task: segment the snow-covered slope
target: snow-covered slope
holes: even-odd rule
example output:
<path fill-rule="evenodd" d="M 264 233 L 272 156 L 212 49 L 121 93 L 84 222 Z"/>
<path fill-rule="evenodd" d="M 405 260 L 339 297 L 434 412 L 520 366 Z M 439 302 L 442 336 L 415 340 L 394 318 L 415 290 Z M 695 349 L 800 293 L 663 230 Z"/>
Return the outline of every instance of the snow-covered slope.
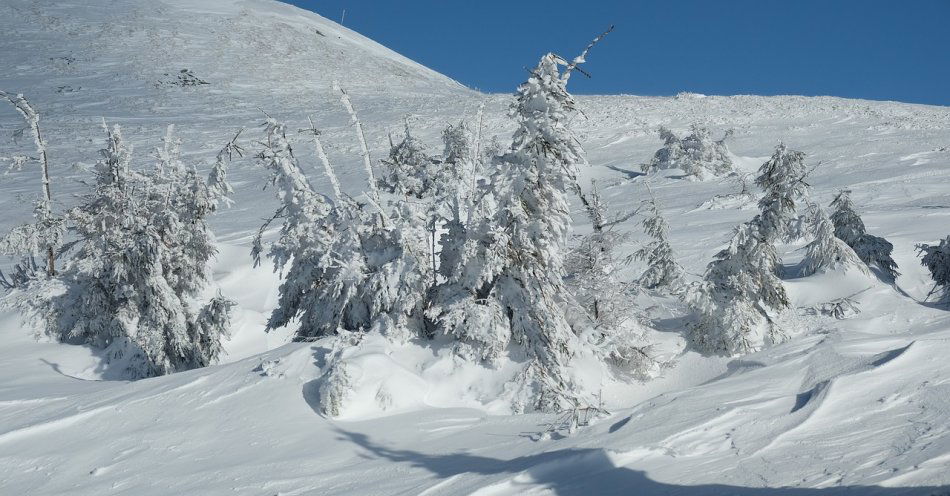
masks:
<path fill-rule="evenodd" d="M 354 353 L 368 393 L 344 419 L 326 419 L 316 410 L 320 368 L 327 352 L 322 343 L 287 344 L 287 333 L 263 334 L 264 317 L 274 304 L 278 276 L 250 265 L 248 239 L 274 207 L 270 192 L 261 192 L 264 174 L 250 159 L 234 164 L 235 206 L 214 219 L 222 250 L 215 268 L 216 283 L 240 304 L 226 364 L 133 383 L 114 379 L 89 348 L 36 341 L 11 312 L 0 317 L 0 494 L 482 494 L 683 494 L 950 494 L 950 312 L 924 301 L 931 284 L 913 249 L 950 233 L 950 108 L 826 98 L 682 95 L 674 98 L 619 96 L 579 98 L 586 117 L 575 121 L 591 161 L 582 179 L 599 178 L 607 199 L 616 209 L 638 207 L 648 180 L 671 223 L 671 240 L 687 270 L 696 276 L 738 223 L 753 216 L 754 205 L 709 199 L 739 190 L 730 178 L 690 183 L 669 172 L 645 177 L 637 172 L 661 143 L 654 130 L 660 124 L 681 131 L 696 122 L 737 131 L 729 146 L 741 168 L 753 172 L 780 141 L 809 154 L 814 198 L 827 205 L 836 189 L 848 186 L 870 232 L 893 241 L 901 275 L 894 287 L 854 272 L 785 280 L 796 307 L 785 319 L 793 337 L 788 343 L 735 360 L 703 358 L 687 352 L 655 382 L 605 389 L 604 402 L 614 414 L 569 436 L 541 436 L 552 416 L 506 414 L 491 393 L 496 376 L 456 364 L 448 355 L 411 343 L 399 346 L 368 342 Z M 509 96 L 477 94 L 317 15 L 265 0 L 63 2 L 6 0 L 0 6 L 0 89 L 25 92 L 40 111 L 51 147 L 57 198 L 69 203 L 75 163 L 91 164 L 100 145 L 99 118 L 122 124 L 144 166 L 165 125 L 175 123 L 191 156 L 206 157 L 242 126 L 249 141 L 257 136 L 263 110 L 301 128 L 312 114 L 349 193 L 364 189 L 356 142 L 330 84 L 335 78 L 348 89 L 364 121 L 375 158 L 385 152 L 388 132 L 401 130 L 403 115 L 435 149 L 439 130 L 485 105 L 485 132 L 504 137 L 510 126 L 503 114 Z M 26 219 L 37 182 L 32 170 L 0 177 L 0 229 Z M 641 302 L 663 354 L 680 353 L 681 308 L 672 300 L 647 295 Z M 847 321 L 810 314 L 809 307 L 853 294 L 863 312 Z M 0 107 L 0 134 L 7 135 L 21 125 L 12 109 Z M 183 68 L 209 85 L 175 86 Z M 29 151 L 5 138 L 0 140 L 0 156 Z M 800 246 L 788 246 L 782 258 L 789 266 L 801 258 Z M 641 240 L 635 218 L 623 226 L 636 232 L 630 250 Z"/>

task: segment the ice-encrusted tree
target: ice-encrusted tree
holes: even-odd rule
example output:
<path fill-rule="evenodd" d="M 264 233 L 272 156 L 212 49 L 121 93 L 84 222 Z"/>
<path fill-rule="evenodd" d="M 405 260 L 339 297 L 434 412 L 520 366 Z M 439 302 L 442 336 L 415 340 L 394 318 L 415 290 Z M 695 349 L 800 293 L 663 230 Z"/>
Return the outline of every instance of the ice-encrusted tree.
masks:
<path fill-rule="evenodd" d="M 55 262 L 55 253 L 62 245 L 66 229 L 65 219 L 60 215 L 53 214 L 53 203 L 51 190 L 50 167 L 47 151 L 47 144 L 43 136 L 39 123 L 40 115 L 22 94 L 13 95 L 0 90 L 0 98 L 8 101 L 23 118 L 33 139 L 36 153 L 36 157 L 19 156 L 12 159 L 14 168 L 21 168 L 24 163 L 32 161 L 39 163 L 42 195 L 34 204 L 34 222 L 17 227 L 0 240 L 0 254 L 14 256 L 25 256 L 30 258 L 43 252 L 45 260 L 45 271 L 48 277 L 56 275 Z M 16 270 L 22 271 L 26 266 L 21 264 Z"/>
<path fill-rule="evenodd" d="M 647 201 L 647 217 L 641 222 L 645 233 L 650 236 L 653 240 L 638 250 L 634 255 L 637 259 L 647 261 L 647 267 L 640 277 L 638 282 L 643 286 L 650 289 L 657 289 L 661 288 L 673 294 L 680 294 L 684 288 L 684 271 L 681 265 L 676 262 L 674 252 L 668 240 L 669 226 L 662 214 L 656 200 L 651 194 L 651 199 Z"/>
<path fill-rule="evenodd" d="M 264 250 L 262 237 L 270 221 L 282 219 L 278 238 L 270 244 L 267 255 L 285 275 L 279 290 L 280 299 L 268 322 L 269 329 L 285 326 L 295 319 L 300 322 L 294 338 L 305 340 L 336 334 L 341 331 L 366 332 L 376 330 L 391 335 L 419 330 L 426 281 L 424 242 L 419 239 L 415 224 L 407 224 L 407 212 L 398 210 L 406 204 L 398 201 L 392 213 L 377 201 L 379 195 L 371 194 L 370 205 L 362 204 L 343 194 L 315 129 L 310 129 L 318 155 L 334 189 L 334 199 L 316 192 L 303 172 L 286 134 L 286 126 L 270 117 L 265 124 L 265 143 L 258 160 L 273 174 L 271 181 L 281 205 L 274 217 L 263 225 L 255 241 L 252 253 L 259 264 Z M 368 184 L 371 192 L 377 184 L 371 175 Z"/>
<path fill-rule="evenodd" d="M 804 153 L 790 150 L 783 144 L 779 144 L 771 158 L 761 166 L 755 183 L 765 191 L 759 202 L 760 213 L 737 229 L 727 248 L 719 252 L 708 266 L 703 281 L 690 287 L 686 299 L 695 317 L 689 328 L 689 339 L 693 347 L 702 352 L 729 356 L 754 351 L 784 339 L 784 334 L 772 317 L 789 307 L 788 297 L 779 277 L 780 265 L 775 246 L 776 242 L 793 237 L 791 226 L 798 217 L 798 204 L 808 200 L 807 170 L 804 163 Z M 815 256 L 827 254 L 828 243 L 818 243 L 813 246 Z"/>
<path fill-rule="evenodd" d="M 74 253 L 65 263 L 61 276 L 63 291 L 39 304 L 41 316 L 45 318 L 47 333 L 63 341 L 87 343 L 105 349 L 109 361 L 124 364 L 128 375 L 134 378 L 158 375 L 208 365 L 217 359 L 221 351 L 220 340 L 227 335 L 233 302 L 219 295 L 202 304 L 209 277 L 207 263 L 214 254 L 213 238 L 204 220 L 219 200 L 205 182 L 197 180 L 193 172 L 181 171 L 177 153 L 177 142 L 169 132 L 160 153 L 160 168 L 152 173 L 133 170 L 131 148 L 124 143 L 119 126 L 107 130 L 107 145 L 96 165 L 94 190 L 81 198 L 80 205 L 70 212 L 70 220 L 78 237 Z"/>
<path fill-rule="evenodd" d="M 896 263 L 891 256 L 893 245 L 884 238 L 868 234 L 864 222 L 854 209 L 850 196 L 850 191 L 841 190 L 830 205 L 834 210 L 830 217 L 834 225 L 834 235 L 849 245 L 865 264 L 877 266 L 883 273 L 886 279 L 893 281 L 899 274 Z"/>
<path fill-rule="evenodd" d="M 935 283 L 934 287 L 928 295 L 939 292 L 942 301 L 950 305 L 950 235 L 946 238 L 941 240 L 936 245 L 922 244 L 918 244 L 917 249 L 922 255 L 921 263 L 928 269 Z"/>
<path fill-rule="evenodd" d="M 478 159 L 477 155 L 479 152 L 471 131 L 465 121 L 461 121 L 457 124 L 449 124 L 442 132 L 443 149 L 441 173 L 438 179 L 445 184 L 440 189 L 456 192 L 466 198 L 470 193 L 472 188 L 463 186 L 463 181 L 476 175 L 475 163 Z"/>
<path fill-rule="evenodd" d="M 507 152 L 497 158 L 491 184 L 498 208 L 469 228 L 460 277 L 437 289 L 437 297 L 429 313 L 441 332 L 455 337 L 466 345 L 471 355 L 486 359 L 496 358 L 510 344 L 516 345 L 529 360 L 522 383 L 527 406 L 548 411 L 567 408 L 575 401 L 566 367 L 578 344 L 566 315 L 570 297 L 563 282 L 567 239 L 571 223 L 567 195 L 576 188 L 577 165 L 584 162 L 583 153 L 567 125 L 568 118 L 575 110 L 574 100 L 566 90 L 570 70 L 560 71 L 563 60 L 552 54 L 544 56 L 527 81 L 519 87 L 511 113 L 518 125 Z"/>
<path fill-rule="evenodd" d="M 773 245 L 759 223 L 752 221 L 739 226 L 726 248 L 717 253 L 707 269 L 702 282 L 690 286 L 686 299 L 694 315 L 694 320 L 689 326 L 688 338 L 692 347 L 703 353 L 729 356 L 751 352 L 784 339 L 784 334 L 773 320 L 773 315 L 789 306 L 789 301 L 785 290 L 774 269 L 777 263 L 777 256 Z"/>
<path fill-rule="evenodd" d="M 667 169 L 680 169 L 689 177 L 702 180 L 707 173 L 716 176 L 726 175 L 732 173 L 734 169 L 725 141 L 732 135 L 731 131 L 727 131 L 720 140 L 714 140 L 706 127 L 695 124 L 691 126 L 691 132 L 681 139 L 672 131 L 665 127 L 660 127 L 659 134 L 664 143 L 663 147 L 658 150 L 649 164 L 643 166 L 644 172 Z"/>
<path fill-rule="evenodd" d="M 256 265 L 260 264 L 264 250 L 262 238 L 271 221 L 280 218 L 282 222 L 277 239 L 269 244 L 267 255 L 273 262 L 275 270 L 284 271 L 284 278 L 280 286 L 278 304 L 271 314 L 267 325 L 268 329 L 282 327 L 295 318 L 300 319 L 297 337 L 314 337 L 334 333 L 341 324 L 343 310 L 354 293 L 355 287 L 364 276 L 361 259 L 353 249 L 359 243 L 350 235 L 338 235 L 338 225 L 346 221 L 347 215 L 355 217 L 355 212 L 349 213 L 342 207 L 333 209 L 327 198 L 315 192 L 300 167 L 287 135 L 286 125 L 269 117 L 265 123 L 265 136 L 258 160 L 271 174 L 269 185 L 274 188 L 280 206 L 272 218 L 262 226 L 253 243 L 252 254 Z M 345 248 L 342 254 L 336 254 L 331 250 L 335 246 Z"/>
<path fill-rule="evenodd" d="M 813 240 L 806 246 L 806 253 L 801 265 L 802 275 L 806 276 L 827 270 L 832 270 L 840 267 L 844 269 L 857 268 L 866 273 L 866 267 L 851 247 L 836 236 L 834 226 L 827 214 L 818 204 L 810 205 L 811 214 L 812 236 Z"/>
<path fill-rule="evenodd" d="M 381 162 L 388 168 L 379 181 L 380 187 L 384 190 L 402 196 L 406 196 L 421 199 L 431 195 L 435 187 L 436 174 L 437 170 L 435 166 L 436 162 L 426 151 L 424 143 L 412 135 L 408 122 L 406 122 L 404 136 L 402 140 L 396 143 L 391 142 L 389 156 Z"/>
<path fill-rule="evenodd" d="M 790 150 L 783 144 L 779 144 L 774 153 L 760 168 L 755 183 L 764 191 L 759 203 L 760 213 L 755 220 L 759 225 L 761 234 L 770 242 L 788 239 L 793 236 L 792 225 L 797 218 L 798 204 L 808 199 L 808 185 L 805 181 L 808 171 L 804 162 L 805 154 L 798 151 Z"/>
<path fill-rule="evenodd" d="M 620 249 L 627 239 L 627 234 L 614 228 L 631 215 L 625 214 L 609 217 L 609 210 L 593 180 L 590 190 L 580 195 L 591 225 L 591 233 L 581 237 L 565 258 L 566 284 L 575 304 L 569 313 L 569 321 L 583 343 L 590 347 L 594 353 L 621 375 L 644 379 L 657 369 L 660 363 L 651 355 L 650 347 L 636 318 L 636 298 L 638 291 L 636 284 L 626 281 L 623 272 L 631 261 L 631 256 L 621 256 Z"/>
<path fill-rule="evenodd" d="M 472 158 L 466 127 L 463 123 L 448 126 L 442 134 L 444 149 L 443 157 L 433 157 L 426 153 L 424 144 L 412 135 L 407 122 L 404 139 L 400 142 L 391 144 L 389 158 L 382 161 L 386 171 L 379 183 L 384 190 L 395 194 L 395 199 L 389 202 L 396 213 L 393 220 L 402 224 L 401 230 L 408 234 L 407 241 L 415 241 L 413 251 L 426 254 L 426 271 L 433 287 L 438 282 L 439 266 L 441 238 L 448 244 L 455 244 L 450 238 L 459 232 L 458 227 L 462 226 L 466 196 L 471 194 L 465 186 L 465 178 L 471 172 L 467 170 Z M 439 234 L 449 223 L 448 233 Z"/>

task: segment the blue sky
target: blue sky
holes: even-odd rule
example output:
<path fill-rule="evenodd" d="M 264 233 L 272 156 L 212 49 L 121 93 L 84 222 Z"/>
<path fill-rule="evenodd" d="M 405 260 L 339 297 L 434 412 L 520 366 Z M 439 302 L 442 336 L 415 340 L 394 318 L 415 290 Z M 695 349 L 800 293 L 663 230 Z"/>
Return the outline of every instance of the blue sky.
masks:
<path fill-rule="evenodd" d="M 786 94 L 825 95 L 950 105 L 950 0 L 710 0 L 628 1 L 490 0 L 292 0 L 296 4 L 338 22 L 346 9 L 343 24 L 414 60 L 472 87 L 487 92 L 510 92 L 525 78 L 526 70 L 547 50 L 572 58 L 594 36 L 613 23 L 616 30 L 592 52 L 585 67 L 594 78 L 574 77 L 571 91 L 584 94 L 616 94 L 669 95 L 684 91 L 712 94 Z"/>

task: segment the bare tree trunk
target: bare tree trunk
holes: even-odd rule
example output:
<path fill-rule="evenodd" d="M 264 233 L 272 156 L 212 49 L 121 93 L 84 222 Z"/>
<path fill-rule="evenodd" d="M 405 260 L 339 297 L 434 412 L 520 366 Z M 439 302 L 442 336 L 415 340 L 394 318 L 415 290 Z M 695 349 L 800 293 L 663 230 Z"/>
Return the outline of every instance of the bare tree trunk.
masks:
<path fill-rule="evenodd" d="M 22 94 L 11 95 L 3 91 L 0 91 L 0 97 L 7 99 L 23 117 L 29 127 L 34 139 L 41 168 L 42 189 L 44 200 L 48 210 L 51 206 L 52 200 L 49 170 L 49 163 L 45 143 L 42 138 L 41 130 L 38 123 L 39 115 Z M 51 276 L 56 275 L 55 266 L 55 256 L 53 246 L 47 246 L 47 272 Z"/>
<path fill-rule="evenodd" d="M 346 91 L 334 81 L 334 87 L 341 92 L 341 101 L 347 111 L 350 115 L 352 124 L 354 125 L 359 143 L 361 148 L 361 153 L 368 178 L 370 194 L 372 201 L 378 205 L 380 204 L 380 198 L 370 155 L 361 123 Z"/>

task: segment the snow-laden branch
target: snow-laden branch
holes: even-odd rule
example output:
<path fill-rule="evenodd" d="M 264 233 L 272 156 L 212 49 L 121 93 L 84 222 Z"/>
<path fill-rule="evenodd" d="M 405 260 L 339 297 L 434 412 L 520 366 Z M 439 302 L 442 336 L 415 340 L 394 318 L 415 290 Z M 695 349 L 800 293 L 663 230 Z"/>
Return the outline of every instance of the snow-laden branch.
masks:
<path fill-rule="evenodd" d="M 339 86 L 338 82 L 333 82 L 334 91 L 339 91 L 341 94 L 340 100 L 351 117 L 351 122 L 354 126 L 361 149 L 361 153 L 368 178 L 369 188 L 369 195 L 376 205 L 380 205 L 379 193 L 370 155 L 361 123 L 345 89 Z"/>

